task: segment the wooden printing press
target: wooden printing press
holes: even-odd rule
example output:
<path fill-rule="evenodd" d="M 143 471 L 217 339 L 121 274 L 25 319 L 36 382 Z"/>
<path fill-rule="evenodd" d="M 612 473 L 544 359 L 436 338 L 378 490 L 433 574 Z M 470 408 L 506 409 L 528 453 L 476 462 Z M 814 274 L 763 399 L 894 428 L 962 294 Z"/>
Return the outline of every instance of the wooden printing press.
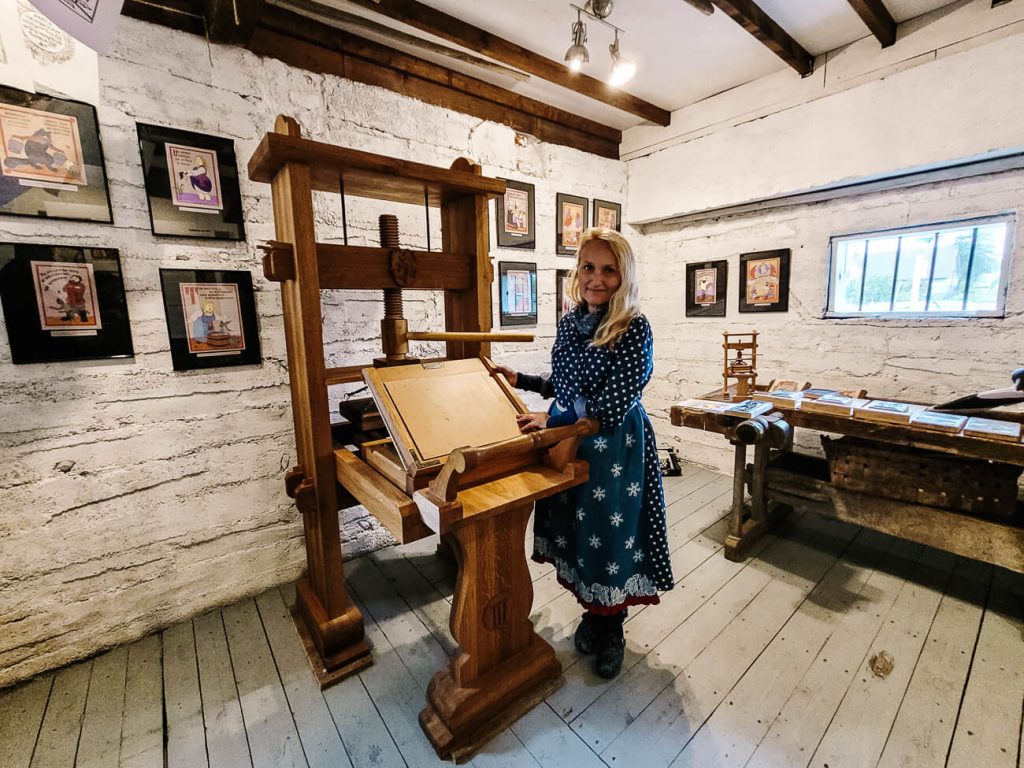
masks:
<path fill-rule="evenodd" d="M 592 421 L 520 436 L 514 416 L 527 408 L 486 359 L 491 341 L 532 341 L 532 335 L 491 334 L 490 290 L 493 272 L 488 253 L 488 198 L 504 192 L 504 181 L 482 177 L 479 167 L 460 159 L 447 170 L 303 139 L 297 122 L 281 115 L 249 161 L 249 178 L 272 185 L 276 239 L 265 247 L 264 270 L 267 279 L 281 283 L 298 464 L 285 475 L 286 489 L 303 516 L 309 575 L 298 582 L 293 615 L 322 688 L 372 663 L 360 613 L 345 592 L 338 510 L 358 502 L 376 515 L 401 544 L 438 532 L 454 553 L 459 570 L 449 626 L 460 649 L 430 683 L 420 723 L 440 757 L 462 759 L 561 684 L 561 667 L 551 647 L 535 631 L 529 619 L 533 593 L 523 544 L 533 502 L 587 481 L 587 462 L 576 460 L 577 441 L 597 428 Z M 400 249 L 395 217 L 381 217 L 381 248 L 317 243 L 311 202 L 313 190 L 337 192 L 348 195 L 441 208 L 442 251 L 422 251 Z M 325 368 L 320 289 L 384 289 L 383 356 L 364 365 Z M 327 386 L 361 381 L 368 385 L 389 437 L 369 441 L 353 434 L 338 442 L 331 434 Z M 444 290 L 445 332 L 412 332 L 403 316 L 401 290 Z M 416 360 L 408 354 L 410 340 L 445 341 L 447 355 L 439 360 Z"/>

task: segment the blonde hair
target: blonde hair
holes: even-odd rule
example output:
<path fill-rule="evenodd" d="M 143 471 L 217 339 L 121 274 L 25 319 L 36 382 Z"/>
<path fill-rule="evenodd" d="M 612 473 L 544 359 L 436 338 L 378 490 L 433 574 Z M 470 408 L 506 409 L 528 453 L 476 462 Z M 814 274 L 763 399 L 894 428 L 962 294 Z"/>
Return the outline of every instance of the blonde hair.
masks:
<path fill-rule="evenodd" d="M 598 240 L 605 242 L 613 254 L 621 279 L 621 284 L 609 300 L 607 312 L 595 335 L 592 346 L 608 346 L 612 348 L 618 340 L 627 330 L 631 322 L 639 313 L 639 291 L 636 273 L 636 261 L 631 247 L 626 239 L 615 230 L 601 227 L 591 227 L 582 234 L 577 254 L 577 263 L 572 278 L 569 292 L 572 299 L 582 306 L 586 304 L 581 295 L 579 283 L 579 267 L 585 246 L 591 241 Z"/>

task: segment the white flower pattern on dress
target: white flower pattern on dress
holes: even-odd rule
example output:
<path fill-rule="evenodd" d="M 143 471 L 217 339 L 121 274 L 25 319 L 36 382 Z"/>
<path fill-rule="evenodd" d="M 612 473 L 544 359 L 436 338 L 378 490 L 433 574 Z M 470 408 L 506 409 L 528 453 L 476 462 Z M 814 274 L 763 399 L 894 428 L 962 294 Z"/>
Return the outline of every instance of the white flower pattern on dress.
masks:
<path fill-rule="evenodd" d="M 607 494 L 603 487 L 596 487 L 593 492 L 593 498 L 599 501 L 603 501 Z"/>
<path fill-rule="evenodd" d="M 594 439 L 594 448 L 601 452 L 605 451 L 608 447 L 608 443 L 607 438 L 601 436 Z"/>
<path fill-rule="evenodd" d="M 620 464 L 616 463 L 611 468 L 611 472 L 613 476 L 617 478 L 622 474 L 623 468 Z"/>
<path fill-rule="evenodd" d="M 614 562 L 609 562 L 606 566 L 606 570 L 610 575 L 614 575 L 618 573 L 619 569 L 619 565 Z"/>
<path fill-rule="evenodd" d="M 632 447 L 635 443 L 635 437 L 631 434 L 627 434 L 625 437 L 625 443 L 627 447 Z"/>
<path fill-rule="evenodd" d="M 555 538 L 556 545 L 560 548 L 565 548 L 567 544 L 567 539 L 563 536 L 559 536 Z"/>
<path fill-rule="evenodd" d="M 586 514 L 582 507 L 578 507 L 576 510 L 576 520 L 582 521 L 586 516 Z"/>
<path fill-rule="evenodd" d="M 609 519 L 610 524 L 616 527 L 619 527 L 623 521 L 623 516 L 617 512 L 612 515 Z"/>
<path fill-rule="evenodd" d="M 642 550 L 639 549 L 634 552 L 633 557 L 634 562 L 641 562 L 644 558 L 644 554 Z"/>
<path fill-rule="evenodd" d="M 631 497 L 635 497 L 639 495 L 641 491 L 641 487 L 639 482 L 634 482 L 627 487 L 627 492 Z"/>
<path fill-rule="evenodd" d="M 601 539 L 595 534 L 590 537 L 589 540 L 590 546 L 596 549 L 601 546 Z"/>
<path fill-rule="evenodd" d="M 635 537 L 631 536 L 625 541 L 625 548 L 628 550 L 632 550 L 634 546 L 635 542 Z"/>

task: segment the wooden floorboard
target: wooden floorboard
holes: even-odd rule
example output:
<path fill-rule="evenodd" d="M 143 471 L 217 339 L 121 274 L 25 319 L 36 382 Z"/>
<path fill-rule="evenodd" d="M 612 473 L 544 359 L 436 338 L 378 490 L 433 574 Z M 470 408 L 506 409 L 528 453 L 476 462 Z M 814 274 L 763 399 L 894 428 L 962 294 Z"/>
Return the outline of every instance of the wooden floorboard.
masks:
<path fill-rule="evenodd" d="M 731 500 L 731 477 L 685 465 L 682 476 L 665 479 L 669 546 L 676 585 L 654 606 L 633 607 L 624 626 L 627 643 L 622 674 L 610 682 L 597 676 L 572 643 L 582 609 L 547 564 L 529 563 L 534 595 L 531 619 L 562 661 L 567 684 L 485 745 L 469 764 L 479 768 L 644 767 L 813 768 L 1020 768 L 1024 724 L 1024 579 L 1021 575 L 811 514 L 788 516 L 739 563 L 724 559 L 723 546 Z M 456 648 L 448 627 L 455 571 L 432 538 L 390 548 L 345 563 L 347 587 L 363 617 L 375 663 L 325 691 L 319 691 L 288 610 L 295 588 L 285 585 L 0 693 L 0 767 L 329 768 L 442 767 L 417 723 L 429 681 Z M 893 660 L 891 670 L 871 664 L 883 652 Z M 528 531 L 523 553 L 532 551 L 532 532 Z"/>

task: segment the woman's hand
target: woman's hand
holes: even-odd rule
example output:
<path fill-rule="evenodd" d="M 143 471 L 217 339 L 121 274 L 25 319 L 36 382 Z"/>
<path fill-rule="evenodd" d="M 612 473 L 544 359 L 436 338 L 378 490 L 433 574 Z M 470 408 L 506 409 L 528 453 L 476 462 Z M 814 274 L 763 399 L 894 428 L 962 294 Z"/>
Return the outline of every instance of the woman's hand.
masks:
<path fill-rule="evenodd" d="M 517 384 L 518 373 L 503 365 L 495 364 L 494 367 L 497 371 L 505 377 L 511 387 L 516 387 Z"/>
<path fill-rule="evenodd" d="M 527 412 L 516 416 L 517 423 L 521 432 L 526 433 L 537 431 L 545 428 L 548 420 L 548 414 L 545 412 Z"/>

